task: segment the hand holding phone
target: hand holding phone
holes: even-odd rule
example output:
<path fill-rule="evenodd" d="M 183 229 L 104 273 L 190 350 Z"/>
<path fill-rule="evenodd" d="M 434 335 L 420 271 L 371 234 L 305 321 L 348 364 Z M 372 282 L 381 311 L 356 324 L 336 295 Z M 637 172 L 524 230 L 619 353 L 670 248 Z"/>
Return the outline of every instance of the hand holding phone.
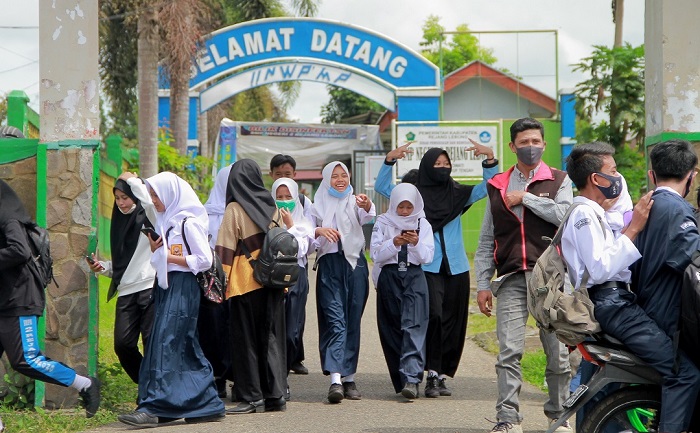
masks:
<path fill-rule="evenodd" d="M 145 227 L 141 229 L 142 233 L 154 241 L 157 241 L 160 237 L 160 236 L 153 228 L 149 227 Z"/>
<path fill-rule="evenodd" d="M 95 264 L 95 260 L 89 255 L 86 255 L 85 258 L 87 262 L 91 265 L 93 265 Z"/>

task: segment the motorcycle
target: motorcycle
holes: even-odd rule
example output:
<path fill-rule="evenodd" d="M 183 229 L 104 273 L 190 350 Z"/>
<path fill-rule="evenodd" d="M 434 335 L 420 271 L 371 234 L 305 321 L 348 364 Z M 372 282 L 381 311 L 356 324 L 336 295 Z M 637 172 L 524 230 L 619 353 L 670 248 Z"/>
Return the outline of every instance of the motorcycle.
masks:
<path fill-rule="evenodd" d="M 565 411 L 546 433 L 551 433 L 570 418 L 609 384 L 618 384 L 619 388 L 609 393 L 589 409 L 578 433 L 644 433 L 657 431 L 661 404 L 661 377 L 658 372 L 632 353 L 619 341 L 605 334 L 598 334 L 595 340 L 581 342 L 577 347 L 585 360 L 599 366 L 588 383 L 580 385 L 563 404 Z"/>

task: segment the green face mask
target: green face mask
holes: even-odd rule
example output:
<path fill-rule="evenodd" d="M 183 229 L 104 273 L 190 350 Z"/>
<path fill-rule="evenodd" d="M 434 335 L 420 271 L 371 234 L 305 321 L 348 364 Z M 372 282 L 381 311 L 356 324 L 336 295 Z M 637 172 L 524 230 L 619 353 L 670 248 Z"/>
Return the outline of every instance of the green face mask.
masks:
<path fill-rule="evenodd" d="M 295 205 L 295 200 L 275 200 L 276 204 L 279 209 L 285 209 L 289 211 L 290 213 L 294 211 Z"/>

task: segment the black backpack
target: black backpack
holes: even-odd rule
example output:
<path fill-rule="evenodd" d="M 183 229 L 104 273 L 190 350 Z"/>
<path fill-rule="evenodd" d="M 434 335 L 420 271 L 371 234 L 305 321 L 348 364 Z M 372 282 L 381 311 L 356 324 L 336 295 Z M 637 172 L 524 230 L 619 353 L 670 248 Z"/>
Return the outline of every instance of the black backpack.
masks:
<path fill-rule="evenodd" d="M 39 285 L 44 289 L 53 280 L 54 284 L 59 287 L 53 275 L 53 260 L 50 253 L 50 241 L 48 232 L 45 228 L 38 226 L 35 222 L 23 223 L 27 234 L 28 243 L 31 251 L 31 257 L 28 263 L 29 269 Z"/>
<path fill-rule="evenodd" d="M 695 252 L 690 263 L 685 270 L 683 280 L 681 292 L 681 315 L 679 323 L 680 333 L 680 346 L 696 365 L 700 365 L 700 354 L 697 349 L 700 344 L 700 317 L 698 313 L 700 310 L 700 252 Z"/>
<path fill-rule="evenodd" d="M 298 243 L 295 237 L 277 223 L 273 221 L 277 226 L 270 229 L 266 234 L 257 260 L 253 260 L 250 252 L 244 242 L 242 242 L 243 250 L 249 262 L 253 268 L 253 278 L 266 288 L 281 289 L 293 286 L 297 282 L 299 273 L 298 258 Z"/>

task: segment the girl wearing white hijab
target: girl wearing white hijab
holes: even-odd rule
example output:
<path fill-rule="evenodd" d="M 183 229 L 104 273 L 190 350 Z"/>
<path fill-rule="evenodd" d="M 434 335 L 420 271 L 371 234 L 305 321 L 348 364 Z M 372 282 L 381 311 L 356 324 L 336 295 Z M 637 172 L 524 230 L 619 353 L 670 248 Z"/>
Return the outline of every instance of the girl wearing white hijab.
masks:
<path fill-rule="evenodd" d="M 217 236 L 222 221 L 226 205 L 226 191 L 228 183 L 228 179 L 231 169 L 231 164 L 219 170 L 216 177 L 214 185 L 204 206 L 209 218 L 209 226 L 208 224 L 210 238 L 209 243 L 213 249 L 216 245 Z"/>
<path fill-rule="evenodd" d="M 314 228 L 309 220 L 304 214 L 304 207 L 299 200 L 298 185 L 293 179 L 283 177 L 278 179 L 273 183 L 271 192 L 281 216 L 285 227 L 296 239 L 299 246 L 298 250 L 299 278 L 296 284 L 289 288 L 285 296 L 286 344 L 286 362 L 287 371 L 292 370 L 292 364 L 300 358 L 303 359 L 303 335 L 306 317 L 306 306 L 309 288 L 307 268 L 307 254 L 310 246 L 314 241 Z M 285 398 L 290 398 L 288 386 Z"/>
<path fill-rule="evenodd" d="M 318 258 L 317 289 L 317 309 L 319 328 L 319 346 L 323 372 L 332 378 L 327 400 L 332 403 L 340 403 L 343 399 L 358 400 L 362 397 L 357 389 L 354 378 L 359 358 L 361 319 L 368 296 L 368 267 L 363 251 L 365 242 L 362 225 L 370 222 L 376 214 L 374 205 L 365 194 L 353 195 L 349 171 L 343 163 L 335 161 L 324 166 L 322 182 L 314 197 L 314 214 L 316 218 L 315 243 Z"/>
<path fill-rule="evenodd" d="M 422 381 L 425 364 L 425 346 L 429 315 L 429 297 L 427 283 L 421 265 L 432 261 L 434 252 L 433 231 L 425 217 L 423 200 L 417 188 L 413 184 L 403 183 L 396 186 L 391 193 L 388 211 L 378 217 L 373 229 L 370 251 L 374 264 L 372 276 L 377 292 L 377 320 L 381 344 L 395 391 L 410 399 L 418 397 L 418 386 Z"/>
<path fill-rule="evenodd" d="M 211 366 L 204 356 L 197 337 L 197 321 L 202 295 L 195 274 L 210 268 L 213 258 L 207 239 L 208 218 L 205 209 L 188 183 L 173 173 L 163 172 L 145 180 L 156 209 L 156 220 L 155 229 L 159 236 L 158 240 L 148 236 L 153 253 L 151 261 L 157 272 L 157 286 L 154 290 L 155 318 L 152 331 L 139 374 L 139 394 L 137 411 L 119 417 L 120 422 L 139 427 L 152 427 L 183 417 L 187 423 L 194 423 L 219 420 L 225 416 L 224 404 L 218 397 Z M 189 247 L 184 244 L 183 229 Z"/>

